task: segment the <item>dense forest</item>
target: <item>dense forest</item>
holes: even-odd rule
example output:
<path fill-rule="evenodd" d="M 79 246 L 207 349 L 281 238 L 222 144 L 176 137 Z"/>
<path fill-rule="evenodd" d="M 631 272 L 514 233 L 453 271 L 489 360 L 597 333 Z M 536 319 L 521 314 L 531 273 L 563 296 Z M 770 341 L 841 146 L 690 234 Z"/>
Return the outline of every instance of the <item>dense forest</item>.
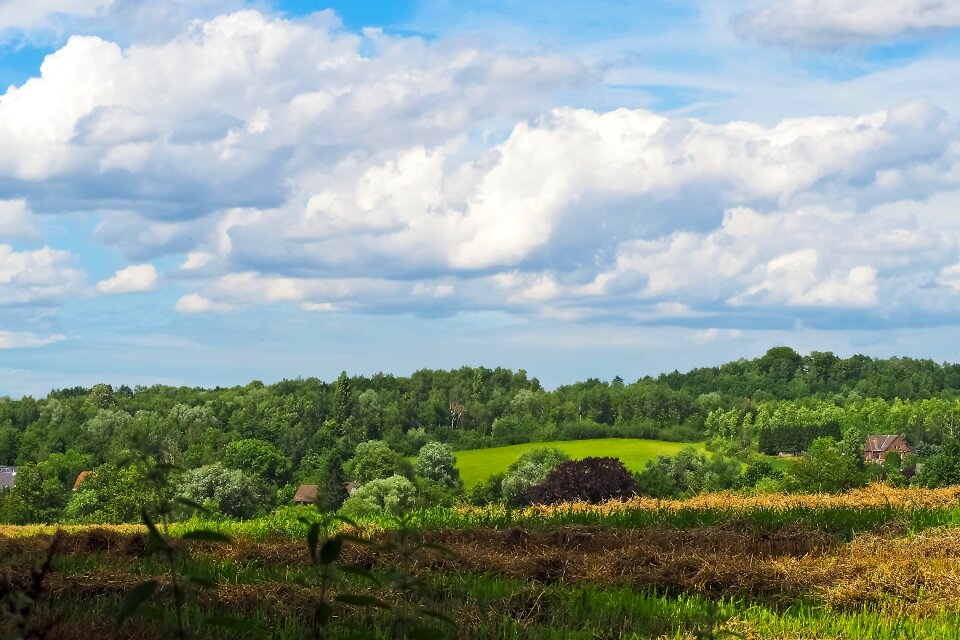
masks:
<path fill-rule="evenodd" d="M 933 454 L 952 433 L 955 419 L 960 417 L 960 365 L 906 358 L 875 359 L 860 355 L 845 359 L 820 351 L 803 356 L 788 347 L 776 347 L 760 358 L 644 378 L 628 384 L 618 376 L 609 381 L 591 379 L 547 391 L 524 371 L 464 367 L 453 371 L 420 370 L 407 377 L 379 374 L 370 377 L 342 375 L 331 383 L 312 378 L 216 389 L 160 386 L 128 388 L 104 385 L 56 390 L 44 398 L 0 399 L 0 465 L 18 465 L 21 495 L 32 485 L 37 495 L 20 498 L 20 508 L 34 511 L 10 519 L 57 519 L 67 503 L 78 472 L 107 466 L 97 481 L 123 483 L 124 468 L 136 457 L 193 471 L 221 464 L 247 473 L 253 468 L 282 502 L 297 482 L 312 481 L 329 488 L 331 503 L 342 499 L 340 486 L 350 478 L 350 465 L 360 446 L 375 441 L 398 460 L 417 454 L 427 442 L 447 443 L 452 450 L 527 442 L 604 437 L 640 437 L 693 442 L 711 438 L 713 450 L 747 461 L 744 455 L 805 450 L 822 435 L 845 443 L 851 454 L 867 432 L 903 433 L 921 453 Z M 192 480 L 216 484 L 214 475 Z"/>
<path fill-rule="evenodd" d="M 216 459 L 216 452 L 235 438 L 258 438 L 274 444 L 296 464 L 309 451 L 340 438 L 352 443 L 381 438 L 401 452 L 413 453 L 428 438 L 464 448 L 536 440 L 585 438 L 609 435 L 658 435 L 666 439 L 699 438 L 710 410 L 723 408 L 749 410 L 766 401 L 811 399 L 839 406 L 867 398 L 911 400 L 960 398 L 960 365 L 905 358 L 877 359 L 857 355 L 844 360 L 830 353 L 814 352 L 804 357 L 787 347 L 776 347 L 757 359 L 649 377 L 627 384 L 618 376 L 608 382 L 592 379 L 547 391 L 524 371 L 464 367 L 454 371 L 420 370 L 408 377 L 379 374 L 369 377 L 348 377 L 345 373 L 332 383 L 313 378 L 283 381 L 269 386 L 256 381 L 241 387 L 207 389 L 163 386 L 135 387 L 102 385 L 55 390 L 45 398 L 0 399 L 0 464 L 24 464 L 72 449 L 92 456 L 95 464 L 119 460 L 131 446 L 146 444 L 157 456 L 173 462 L 196 466 Z"/>

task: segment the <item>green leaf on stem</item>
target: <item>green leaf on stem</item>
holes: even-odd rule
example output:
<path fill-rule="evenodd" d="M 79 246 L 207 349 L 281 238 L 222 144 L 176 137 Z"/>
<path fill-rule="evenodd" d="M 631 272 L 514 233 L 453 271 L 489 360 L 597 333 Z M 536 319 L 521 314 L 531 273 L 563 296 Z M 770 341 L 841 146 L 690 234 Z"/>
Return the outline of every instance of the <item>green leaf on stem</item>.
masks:
<path fill-rule="evenodd" d="M 195 510 L 203 513 L 207 513 L 210 511 L 201 504 L 195 501 L 181 496 L 174 497 L 174 502 L 181 505 Z"/>
<path fill-rule="evenodd" d="M 185 575 L 189 581 L 193 584 L 206 589 L 214 589 L 217 587 L 217 583 L 213 580 L 201 576 L 189 575 Z"/>
<path fill-rule="evenodd" d="M 388 609 L 392 608 L 389 604 L 375 597 L 356 594 L 341 594 L 336 596 L 335 600 L 342 603 L 354 606 L 365 607 L 372 607 L 384 609 Z"/>
<path fill-rule="evenodd" d="M 182 535 L 183 539 L 197 540 L 199 541 L 232 544 L 232 538 L 224 533 L 201 529 L 187 532 Z"/>
<path fill-rule="evenodd" d="M 158 582 L 155 580 L 148 580 L 137 585 L 130 590 L 121 606 L 117 616 L 117 626 L 121 625 L 126 619 L 137 611 L 154 593 L 158 587 Z"/>
<path fill-rule="evenodd" d="M 411 640 L 440 640 L 446 637 L 447 634 L 442 630 L 437 628 L 423 625 L 418 625 L 409 629 L 406 634 L 406 637 Z"/>
<path fill-rule="evenodd" d="M 317 606 L 314 616 L 316 625 L 323 627 L 327 625 L 332 618 L 333 610 L 329 604 L 325 602 L 320 602 Z"/>
<path fill-rule="evenodd" d="M 307 532 L 307 542 L 310 555 L 313 562 L 317 561 L 316 551 L 320 536 L 320 530 L 321 528 L 319 523 L 314 523 Z"/>
<path fill-rule="evenodd" d="M 336 536 L 326 541 L 321 548 L 319 556 L 320 556 L 320 564 L 328 565 L 335 561 L 339 557 L 342 550 L 343 542 L 343 538 L 339 536 Z"/>

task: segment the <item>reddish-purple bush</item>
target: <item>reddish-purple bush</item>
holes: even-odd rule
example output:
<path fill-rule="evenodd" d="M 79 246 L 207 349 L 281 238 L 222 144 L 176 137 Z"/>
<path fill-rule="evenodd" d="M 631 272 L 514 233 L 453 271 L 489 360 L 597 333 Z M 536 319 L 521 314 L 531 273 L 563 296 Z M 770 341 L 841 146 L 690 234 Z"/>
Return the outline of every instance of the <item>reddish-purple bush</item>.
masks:
<path fill-rule="evenodd" d="M 611 499 L 627 498 L 635 494 L 636 486 L 634 479 L 620 460 L 610 457 L 589 457 L 581 460 L 564 462 L 553 469 L 543 482 L 529 490 L 533 503 L 548 504 L 571 501 L 584 501 L 596 503 Z"/>

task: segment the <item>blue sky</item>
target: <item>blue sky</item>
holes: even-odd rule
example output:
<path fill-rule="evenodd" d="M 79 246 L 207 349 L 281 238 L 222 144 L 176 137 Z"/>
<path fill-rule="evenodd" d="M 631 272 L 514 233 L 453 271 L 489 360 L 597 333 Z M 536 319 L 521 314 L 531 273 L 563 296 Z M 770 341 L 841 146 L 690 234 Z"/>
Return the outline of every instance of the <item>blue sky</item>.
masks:
<path fill-rule="evenodd" d="M 0 0 L 0 333 L 0 395 L 44 394 L 52 388 L 96 383 L 222 385 L 295 377 L 479 365 L 524 368 L 550 386 L 592 376 L 628 378 L 753 356 L 776 344 L 848 354 L 908 355 L 955 361 L 960 287 L 960 88 L 960 11 L 951 2 L 838 0 L 580 2 L 346 2 L 211 0 Z"/>

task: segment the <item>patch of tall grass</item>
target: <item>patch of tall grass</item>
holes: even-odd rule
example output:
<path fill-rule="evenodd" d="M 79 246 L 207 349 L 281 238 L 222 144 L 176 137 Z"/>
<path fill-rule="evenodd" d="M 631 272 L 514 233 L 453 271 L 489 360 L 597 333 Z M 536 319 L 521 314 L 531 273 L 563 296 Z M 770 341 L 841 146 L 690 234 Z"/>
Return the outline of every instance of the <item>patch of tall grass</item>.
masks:
<path fill-rule="evenodd" d="M 910 531 L 918 531 L 933 527 L 960 526 L 960 486 L 941 489 L 894 488 L 880 484 L 842 494 L 781 494 L 746 496 L 727 492 L 702 494 L 686 500 L 661 500 L 642 498 L 600 504 L 574 503 L 535 506 L 517 509 L 501 505 L 428 509 L 412 513 L 408 523 L 412 526 L 425 529 L 458 529 L 482 527 L 503 529 L 518 526 L 529 528 L 551 528 L 561 526 L 598 526 L 620 528 L 664 527 L 681 530 L 733 523 L 743 524 L 762 531 L 775 531 L 791 525 L 798 525 L 825 531 L 848 539 L 859 532 L 872 531 L 890 524 L 897 524 Z M 237 523 L 222 523 L 225 533 L 262 539 L 272 536 L 297 536 L 303 533 L 297 510 L 290 508 L 263 519 Z M 388 530 L 396 525 L 390 517 L 371 517 L 360 523 L 369 530 Z"/>
<path fill-rule="evenodd" d="M 859 533 L 875 531 L 885 526 L 895 525 L 908 532 L 917 532 L 932 528 L 960 526 L 960 506 L 939 508 L 896 506 L 871 507 L 811 506 L 794 506 L 786 508 L 758 507 L 751 508 L 695 507 L 676 509 L 619 509 L 606 513 L 600 511 L 558 507 L 547 511 L 514 510 L 498 507 L 471 510 L 441 509 L 422 510 L 411 514 L 408 525 L 425 530 L 486 528 L 505 529 L 516 527 L 532 529 L 547 529 L 571 526 L 588 526 L 631 529 L 646 528 L 664 528 L 684 530 L 733 524 L 764 532 L 774 532 L 790 526 L 797 526 L 823 531 L 847 540 Z M 177 525 L 176 530 L 180 533 L 201 527 L 223 532 L 234 537 L 247 537 L 259 540 L 303 537 L 306 528 L 302 523 L 284 516 L 276 515 L 248 521 L 187 521 Z M 367 532 L 388 531 L 396 526 L 395 520 L 388 517 L 373 517 L 359 520 L 357 524 Z"/>
<path fill-rule="evenodd" d="M 944 612 L 924 618 L 905 617 L 895 604 L 836 610 L 811 602 L 800 602 L 781 609 L 743 598 L 710 599 L 704 596 L 586 585 L 572 586 L 559 582 L 551 585 L 496 576 L 432 572 L 428 579 L 432 606 L 458 621 L 460 637 L 489 637 L 533 640 L 560 638 L 665 638 L 677 640 L 699 637 L 719 637 L 721 631 L 734 631 L 748 638 L 823 638 L 877 640 L 955 638 L 960 625 L 960 612 Z M 102 594 L 93 600 L 78 595 L 62 594 L 43 603 L 43 613 L 75 627 L 96 630 L 99 620 L 106 620 L 119 603 L 118 595 Z M 276 640 L 290 640 L 309 637 L 309 626 L 301 615 L 269 597 L 254 606 L 243 605 L 245 618 Z M 362 616 L 367 637 L 389 639 L 391 626 L 384 615 L 372 611 Z M 211 613 L 235 609 L 240 605 L 214 605 L 208 602 L 188 605 L 184 612 L 189 620 L 198 620 Z M 196 638 L 251 638 L 250 632 L 240 629 L 219 629 L 215 631 L 197 633 Z M 148 626 L 128 628 L 125 632 L 150 637 Z M 102 637 L 112 637 L 106 627 Z"/>
<path fill-rule="evenodd" d="M 479 507 L 467 506 L 419 510 L 409 515 L 408 526 L 421 529 L 464 529 L 481 527 L 503 529 L 518 527 L 541 529 L 569 526 L 592 526 L 616 528 L 638 528 L 657 527 L 681 530 L 717 526 L 729 523 L 747 526 L 763 532 L 771 532 L 790 526 L 801 526 L 824 531 L 848 539 L 857 534 L 895 524 L 908 533 L 939 527 L 960 527 L 960 486 L 941 489 L 897 489 L 882 485 L 872 486 L 842 494 L 778 494 L 747 496 L 725 492 L 704 494 L 685 500 L 661 500 L 642 498 L 600 504 L 576 503 L 513 508 L 502 505 Z M 309 526 L 302 521 L 316 513 L 311 507 L 284 507 L 267 516 L 239 521 L 225 518 L 215 519 L 196 517 L 171 525 L 174 536 L 201 529 L 254 540 L 303 538 Z M 53 525 L 0 527 L 0 536 L 51 535 L 58 527 Z M 396 519 L 389 516 L 360 518 L 358 524 L 368 532 L 393 530 L 397 525 Z M 66 526 L 67 532 L 95 528 L 103 528 L 124 533 L 145 532 L 140 525 Z"/>

